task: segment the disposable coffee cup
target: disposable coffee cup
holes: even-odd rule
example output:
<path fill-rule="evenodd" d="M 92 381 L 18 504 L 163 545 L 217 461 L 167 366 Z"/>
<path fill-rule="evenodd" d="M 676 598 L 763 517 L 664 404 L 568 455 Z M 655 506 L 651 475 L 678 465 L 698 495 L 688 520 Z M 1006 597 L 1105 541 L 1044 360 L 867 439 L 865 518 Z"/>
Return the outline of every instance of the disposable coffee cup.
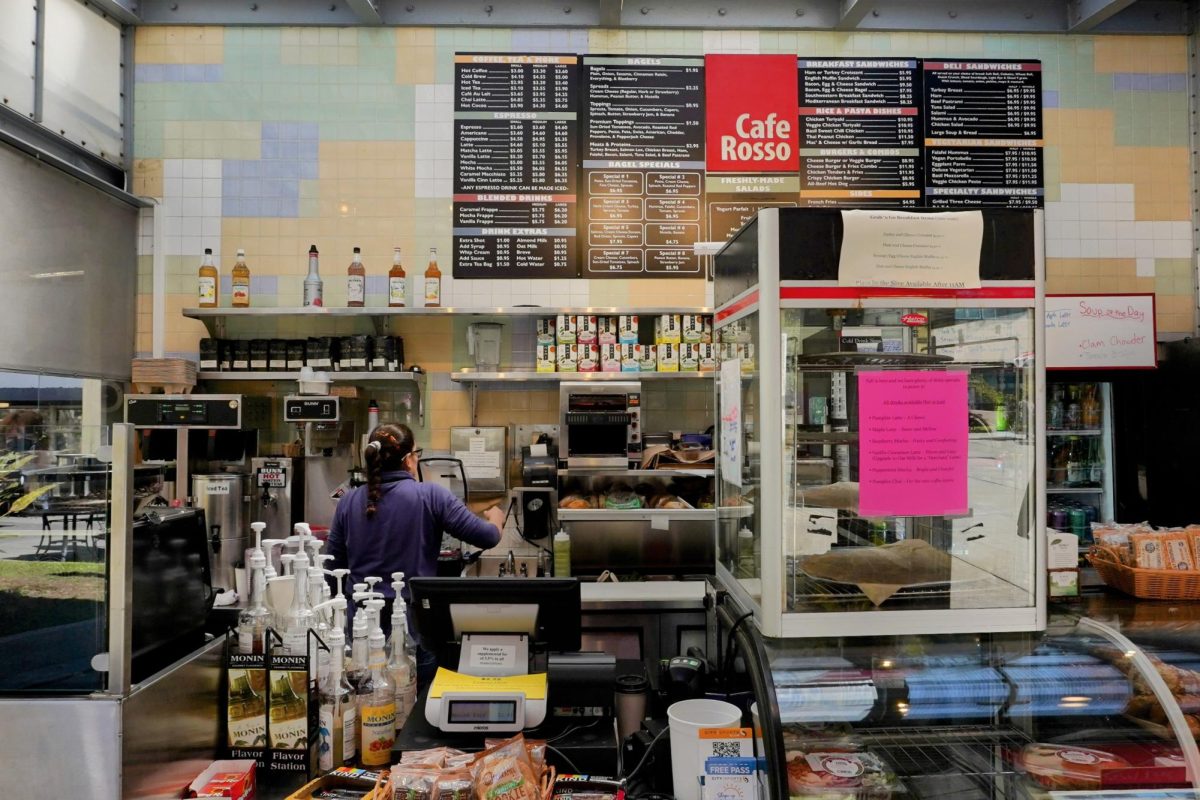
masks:
<path fill-rule="evenodd" d="M 672 704 L 668 709 L 674 795 L 677 800 L 699 800 L 701 795 L 699 778 L 703 771 L 699 731 L 704 728 L 718 728 L 739 727 L 742 715 L 739 708 L 729 703 L 708 699 L 689 699 Z"/>
<path fill-rule="evenodd" d="M 644 676 L 635 674 L 617 676 L 614 685 L 614 703 L 616 711 L 618 736 L 621 742 L 638 730 L 645 717 L 647 694 L 650 684 Z"/>

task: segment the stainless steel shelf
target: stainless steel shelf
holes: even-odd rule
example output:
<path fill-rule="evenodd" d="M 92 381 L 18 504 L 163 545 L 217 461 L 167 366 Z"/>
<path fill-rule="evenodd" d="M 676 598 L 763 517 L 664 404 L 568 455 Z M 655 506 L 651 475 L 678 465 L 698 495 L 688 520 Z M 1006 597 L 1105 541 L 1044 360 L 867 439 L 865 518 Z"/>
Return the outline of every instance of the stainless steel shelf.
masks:
<path fill-rule="evenodd" d="M 598 468 L 575 468 L 558 470 L 558 474 L 562 476 L 585 476 L 618 478 L 687 476 L 698 477 L 713 477 L 715 473 L 713 469 L 694 469 L 682 468 L 678 469 L 638 470 L 622 470 Z"/>
<path fill-rule="evenodd" d="M 712 520 L 716 519 L 715 509 L 568 509 L 559 508 L 556 513 L 559 521 L 624 521 L 633 520 L 637 521 L 670 520 L 674 519 L 685 520 Z"/>
<path fill-rule="evenodd" d="M 1097 429 L 1090 429 L 1070 430 L 1065 429 L 1061 430 L 1046 430 L 1047 437 L 1089 436 L 1099 436 L 1103 434 L 1103 430 Z"/>
<path fill-rule="evenodd" d="M 423 382 L 426 373 L 373 371 L 329 371 L 325 373 L 333 383 L 376 382 Z M 300 381 L 300 373 L 295 371 L 279 372 L 257 371 L 202 371 L 197 374 L 198 380 L 211 381 L 234 381 L 238 382 L 257 381 Z"/>
<path fill-rule="evenodd" d="M 464 383 L 506 383 L 527 382 L 558 383 L 566 381 L 593 381 L 598 382 L 617 381 L 676 380 L 709 380 L 716 376 L 717 372 L 625 372 L 541 373 L 530 370 L 515 370 L 506 372 L 483 372 L 463 371 L 451 373 L 449 377 L 452 381 Z"/>
<path fill-rule="evenodd" d="M 561 314 L 615 315 L 626 314 L 648 315 L 667 314 L 712 314 L 714 309 L 707 307 L 678 307 L 662 306 L 638 308 L 607 306 L 545 306 L 520 305 L 487 307 L 451 306 L 434 308 L 414 307 L 399 308 L 379 307 L 309 307 L 191 308 L 182 309 L 184 316 L 196 319 L 209 319 L 219 317 L 362 317 L 385 316 L 438 316 L 457 315 L 480 316 L 491 315 L 514 316 L 547 316 Z"/>
<path fill-rule="evenodd" d="M 1047 494 L 1100 494 L 1106 490 L 1102 487 L 1061 487 L 1047 486 L 1046 490 Z"/>

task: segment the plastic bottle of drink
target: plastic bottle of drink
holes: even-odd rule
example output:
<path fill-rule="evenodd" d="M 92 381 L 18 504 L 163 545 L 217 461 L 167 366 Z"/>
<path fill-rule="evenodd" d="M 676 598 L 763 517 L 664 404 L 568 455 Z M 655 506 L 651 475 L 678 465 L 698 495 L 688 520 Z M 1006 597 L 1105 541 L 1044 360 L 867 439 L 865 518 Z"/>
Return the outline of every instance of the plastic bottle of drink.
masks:
<path fill-rule="evenodd" d="M 236 254 L 236 260 L 231 275 L 231 306 L 236 307 L 250 307 L 250 271 L 246 262 L 244 249 L 237 249 Z"/>
<path fill-rule="evenodd" d="M 319 750 L 319 768 L 323 773 L 341 766 L 355 766 L 357 751 L 357 709 L 354 692 L 345 675 L 343 659 L 341 653 L 345 645 L 344 622 L 346 603 L 345 597 L 337 597 L 322 604 L 334 610 L 335 622 L 328 634 L 328 644 L 333 655 L 319 679 L 319 727 L 321 740 Z"/>
<path fill-rule="evenodd" d="M 361 251 L 359 247 L 354 247 L 352 260 L 347 270 L 347 307 L 364 307 L 365 301 L 366 271 L 361 258 Z"/>
<path fill-rule="evenodd" d="M 357 695 L 361 738 L 359 744 L 359 762 L 362 769 L 377 770 L 391 764 L 391 752 L 395 739 L 395 721 L 396 711 L 394 690 L 388 675 L 385 648 L 386 641 L 382 629 L 376 625 L 369 636 L 369 671 L 363 682 L 359 685 Z M 368 606 L 379 604 L 376 610 L 382 606 L 383 601 L 369 599 Z"/>

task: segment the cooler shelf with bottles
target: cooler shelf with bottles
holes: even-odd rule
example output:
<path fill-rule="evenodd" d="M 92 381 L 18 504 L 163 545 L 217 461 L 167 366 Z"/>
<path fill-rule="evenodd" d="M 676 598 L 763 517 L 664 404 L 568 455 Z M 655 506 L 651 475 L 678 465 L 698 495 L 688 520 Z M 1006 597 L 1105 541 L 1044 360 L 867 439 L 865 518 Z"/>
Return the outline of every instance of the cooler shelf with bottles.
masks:
<path fill-rule="evenodd" d="M 1110 383 L 1074 380 L 1066 376 L 1048 379 L 1046 412 L 1047 504 L 1047 527 L 1078 536 L 1081 550 L 1091 543 L 1091 522 L 1113 520 L 1114 510 L 1112 455 L 1113 451 L 1113 436 L 1111 420 L 1112 388 Z"/>

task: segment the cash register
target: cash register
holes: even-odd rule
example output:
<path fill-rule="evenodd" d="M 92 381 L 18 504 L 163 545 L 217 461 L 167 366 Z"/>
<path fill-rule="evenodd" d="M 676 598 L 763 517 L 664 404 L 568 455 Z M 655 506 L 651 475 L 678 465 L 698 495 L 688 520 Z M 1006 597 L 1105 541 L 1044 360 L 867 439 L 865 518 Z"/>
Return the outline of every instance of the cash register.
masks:
<path fill-rule="evenodd" d="M 579 581 L 569 578 L 494 578 L 414 578 L 409 582 L 416 630 L 424 648 L 435 652 L 441 665 L 456 665 L 455 670 L 440 666 L 427 694 L 423 716 L 430 726 L 449 733 L 490 733 L 513 732 L 540 726 L 546 718 L 550 705 L 548 672 L 554 667 L 548 653 L 576 653 L 581 647 Z"/>

